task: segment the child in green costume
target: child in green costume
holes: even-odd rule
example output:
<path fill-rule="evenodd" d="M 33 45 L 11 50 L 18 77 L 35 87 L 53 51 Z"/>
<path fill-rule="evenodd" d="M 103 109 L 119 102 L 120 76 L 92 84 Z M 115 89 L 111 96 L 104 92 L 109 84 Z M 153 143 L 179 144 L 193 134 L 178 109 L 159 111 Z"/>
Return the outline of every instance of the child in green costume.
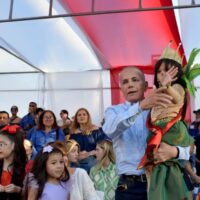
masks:
<path fill-rule="evenodd" d="M 188 191 L 185 182 L 183 178 L 183 167 L 178 159 L 174 159 L 164 162 L 155 164 L 155 159 L 153 159 L 153 153 L 158 149 L 160 142 L 164 142 L 170 145 L 177 146 L 185 147 L 189 147 L 193 143 L 193 139 L 189 136 L 186 125 L 183 120 L 186 112 L 186 82 L 182 79 L 183 73 L 183 68 L 181 64 L 181 59 L 178 54 L 178 52 L 174 50 L 169 47 L 167 47 L 157 62 L 155 66 L 155 74 L 154 83 L 156 88 L 163 87 L 167 88 L 166 92 L 171 95 L 173 99 L 171 104 L 166 107 L 158 106 L 154 107 L 151 111 L 147 123 L 147 125 L 151 132 L 147 140 L 147 148 L 144 156 L 140 164 L 139 163 L 139 168 L 146 166 L 147 175 L 149 178 L 148 200 L 153 200 L 157 199 L 162 200 L 177 200 L 188 199 Z"/>

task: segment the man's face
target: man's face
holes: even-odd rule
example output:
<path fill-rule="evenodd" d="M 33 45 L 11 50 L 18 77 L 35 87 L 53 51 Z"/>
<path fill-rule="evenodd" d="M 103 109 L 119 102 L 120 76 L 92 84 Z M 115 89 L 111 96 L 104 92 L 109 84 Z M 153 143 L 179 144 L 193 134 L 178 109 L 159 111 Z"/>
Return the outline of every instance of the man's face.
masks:
<path fill-rule="evenodd" d="M 29 106 L 29 113 L 35 113 L 35 112 L 37 108 L 36 104 L 32 103 L 30 103 Z"/>
<path fill-rule="evenodd" d="M 3 125 L 7 125 L 9 122 L 9 116 L 5 113 L 1 113 L 0 116 L 0 124 Z"/>
<path fill-rule="evenodd" d="M 147 84 L 144 79 L 142 72 L 134 68 L 126 68 L 121 72 L 119 77 L 121 90 L 125 99 L 129 102 L 134 103 L 143 99 L 145 90 L 146 90 L 147 86 Z"/>
<path fill-rule="evenodd" d="M 196 114 L 196 121 L 200 122 L 200 112 L 199 112 L 197 113 Z"/>

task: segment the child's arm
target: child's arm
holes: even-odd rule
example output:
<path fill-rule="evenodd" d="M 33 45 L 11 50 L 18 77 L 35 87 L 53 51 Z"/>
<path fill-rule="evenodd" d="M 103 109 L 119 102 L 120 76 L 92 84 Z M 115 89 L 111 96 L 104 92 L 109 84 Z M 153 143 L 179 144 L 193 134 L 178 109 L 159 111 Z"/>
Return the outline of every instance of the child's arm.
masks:
<path fill-rule="evenodd" d="M 180 102 L 180 101 L 185 94 L 184 90 L 182 86 L 178 84 L 174 84 L 173 86 L 168 86 L 167 88 L 167 92 L 170 96 L 174 97 L 173 98 L 172 102 L 176 104 L 176 103 Z"/>
<path fill-rule="evenodd" d="M 70 200 L 70 194 L 68 194 L 67 200 Z"/>
<path fill-rule="evenodd" d="M 33 187 L 29 187 L 28 190 L 28 195 L 27 200 L 37 200 L 38 193 L 38 189 Z"/>

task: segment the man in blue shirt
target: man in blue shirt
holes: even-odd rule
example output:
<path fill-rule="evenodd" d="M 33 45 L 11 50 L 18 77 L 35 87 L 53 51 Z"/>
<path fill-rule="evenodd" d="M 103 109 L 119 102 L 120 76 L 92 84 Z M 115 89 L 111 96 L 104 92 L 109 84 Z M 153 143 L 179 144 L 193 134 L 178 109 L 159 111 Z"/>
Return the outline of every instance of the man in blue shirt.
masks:
<path fill-rule="evenodd" d="M 22 128 L 22 129 L 26 131 L 27 134 L 28 132 L 32 127 L 36 125 L 35 122 L 35 115 L 37 107 L 37 104 L 35 102 L 31 102 L 29 103 L 28 114 L 23 117 L 20 123 L 20 125 Z"/>
<path fill-rule="evenodd" d="M 125 103 L 110 107 L 106 110 L 105 117 L 105 122 L 103 126 L 103 130 L 108 136 L 112 138 L 114 151 L 116 156 L 116 164 L 117 172 L 120 177 L 115 199 L 118 200 L 147 200 L 147 186 L 146 177 L 144 173 L 144 169 L 137 169 L 138 166 L 145 152 L 146 146 L 146 139 L 149 132 L 146 126 L 146 122 L 149 111 L 153 106 L 157 105 L 167 107 L 167 104 L 171 103 L 172 98 L 168 95 L 162 92 L 167 88 L 160 88 L 151 92 L 144 99 L 144 93 L 146 90 L 148 85 L 142 71 L 135 67 L 126 67 L 119 73 L 119 82 L 121 90 L 126 101 Z M 160 147 L 154 155 L 155 163 L 162 162 L 169 159 L 177 157 L 180 159 L 189 159 L 189 148 L 184 148 L 171 146 L 165 143 L 161 143 Z"/>
<path fill-rule="evenodd" d="M 194 110 L 193 112 L 195 115 L 195 121 L 193 121 L 189 127 L 189 134 L 193 137 L 194 137 L 198 136 L 198 132 L 199 133 L 197 125 L 200 121 L 200 109 L 196 109 L 198 110 Z"/>

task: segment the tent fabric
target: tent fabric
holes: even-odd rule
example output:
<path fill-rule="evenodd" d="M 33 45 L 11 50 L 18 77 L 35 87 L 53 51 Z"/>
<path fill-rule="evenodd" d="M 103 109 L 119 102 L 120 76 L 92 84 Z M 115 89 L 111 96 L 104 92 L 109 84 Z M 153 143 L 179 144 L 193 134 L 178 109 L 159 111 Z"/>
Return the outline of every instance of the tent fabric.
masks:
<path fill-rule="evenodd" d="M 93 16 L 75 17 L 75 19 L 96 47 L 104 56 L 110 65 L 111 66 L 103 66 L 106 68 L 111 68 L 111 88 L 112 104 L 118 104 L 124 100 L 118 87 L 118 78 L 117 76 L 121 68 L 124 66 L 134 65 L 139 67 L 143 70 L 145 74 L 153 74 L 153 66 L 165 47 L 166 47 L 171 39 L 173 42 L 173 48 L 177 48 L 180 42 L 181 42 L 175 16 L 173 10 L 162 10 L 156 11 L 111 14 Z M 95 11 L 101 11 L 123 9 L 129 9 L 138 8 L 138 1 L 116 1 L 96 0 L 94 7 Z M 66 0 L 62 0 L 63 6 L 65 7 L 74 13 L 90 11 L 92 3 L 90 0 L 86 2 Z M 149 1 L 145 0 L 143 3 L 144 8 L 147 8 L 159 6 L 173 6 L 172 1 L 165 1 L 161 0 Z M 181 46 L 179 54 L 183 55 L 183 49 Z M 149 83 L 149 89 L 152 89 L 152 83 Z M 187 120 L 191 119 L 188 111 Z"/>
<path fill-rule="evenodd" d="M 47 73 L 72 71 L 101 70 L 102 68 L 93 50 L 84 34 L 73 20 L 72 18 L 57 18 L 59 19 L 28 20 L 16 22 L 12 22 L 0 23 L 0 46 L 11 49 L 14 53 L 27 60 L 39 69 Z M 15 1 L 13 9 L 13 18 L 25 18 L 39 16 L 44 16 L 48 14 L 49 5 L 49 1 L 36 0 L 32 1 L 20 0 L 22 1 Z M 8 16 L 9 1 L 0 1 L 0 20 Z M 62 6 L 54 1 L 53 14 L 61 14 L 66 13 Z M 14 72 L 17 67 L 20 69 L 16 62 L 10 63 L 8 59 L 0 51 L 0 57 L 5 58 L 5 62 L 9 63 L 9 68 L 13 67 Z M 31 71 L 29 66 L 23 66 L 24 71 Z M 7 72 L 11 72 L 10 68 Z M 4 67 L 5 72 L 7 67 Z"/>
<path fill-rule="evenodd" d="M 113 68 L 130 65 L 145 66 L 151 67 L 155 59 L 159 56 L 170 40 L 174 41 L 173 47 L 176 48 L 180 41 L 180 38 L 173 10 L 168 10 L 164 11 L 160 10 L 161 11 L 154 11 L 138 12 L 126 13 L 110 14 L 74 17 L 74 18 L 88 37 L 108 62 L 110 66 L 104 66 L 104 68 Z M 95 0 L 95 11 L 102 11 L 120 9 L 130 9 L 137 8 L 139 1 L 133 1 L 113 0 L 109 1 L 103 0 Z M 81 1 L 61 0 L 64 7 L 74 13 L 81 12 L 86 12 L 91 6 L 91 1 Z M 160 0 L 148 1 L 143 1 L 144 8 L 159 6 L 171 6 L 173 2 Z M 182 55 L 183 51 L 181 46 L 180 50 Z"/>
<path fill-rule="evenodd" d="M 10 84 L 3 84 L 0 91 L 2 101 L 0 106 L 8 111 L 13 101 L 12 96 L 16 96 L 16 104 L 20 104 L 20 110 L 24 115 L 27 111 L 26 105 L 32 100 L 38 102 L 39 106 L 51 109 L 58 113 L 63 107 L 68 108 L 72 108 L 69 113 L 74 113 L 77 106 L 85 105 L 90 110 L 94 111 L 94 117 L 98 116 L 96 121 L 101 120 L 103 112 L 107 106 L 121 102 L 123 100 L 120 96 L 117 84 L 117 80 L 114 81 L 119 69 L 125 66 L 135 65 L 139 67 L 144 71 L 151 88 L 152 75 L 154 63 L 170 40 L 174 40 L 173 47 L 176 48 L 180 42 L 180 38 L 173 10 L 159 11 L 130 12 L 74 17 L 69 17 L 41 20 L 29 20 L 17 22 L 0 23 L 0 76 L 2 81 Z M 89 0 L 85 1 L 79 0 L 60 0 L 55 2 L 54 0 L 52 14 L 63 14 L 71 12 L 89 12 L 94 2 L 94 10 L 99 11 L 129 9 L 137 9 L 139 5 L 139 1 L 127 0 Z M 15 18 L 48 15 L 49 0 L 44 1 L 38 0 L 30 1 L 22 0 L 20 1 L 15 1 L 13 9 L 13 17 Z M 190 44 L 199 46 L 198 42 L 199 32 L 189 26 L 198 19 L 199 8 L 191 9 L 195 15 L 190 14 L 186 15 L 187 9 L 180 10 L 180 12 L 185 11 L 180 16 L 181 25 L 183 25 L 182 31 L 183 45 L 186 54 L 191 50 Z M 144 0 L 142 2 L 144 8 L 160 6 L 171 6 L 173 1 L 157 0 L 152 1 Z M 26 60 L 38 68 L 38 70 L 22 63 L 18 60 L 10 57 L 11 56 L 2 49 L 5 47 Z M 0 20 L 8 17 L 10 1 L 0 1 Z M 93 89 L 92 85 L 92 81 L 90 86 L 84 87 L 83 81 L 88 81 L 98 80 L 102 80 Z M 65 103 L 68 96 L 72 99 L 74 94 L 78 95 L 85 91 L 85 95 L 80 95 L 81 101 L 77 98 L 73 101 Z M 195 110 L 200 103 L 195 100 Z M 179 52 L 182 56 L 183 48 L 181 47 Z M 78 73 L 84 72 L 83 77 Z M 68 87 L 63 86 L 67 81 Z M 194 39 L 192 31 L 196 33 Z M 189 38 L 189 30 L 192 36 Z M 40 69 L 45 73 L 39 73 Z M 58 77 L 57 81 L 52 77 Z M 187 22 L 184 27 L 183 21 Z M 180 0 L 179 5 L 184 1 Z M 91 72 L 95 71 L 91 77 Z M 110 87 L 112 92 L 110 97 Z M 198 23 L 194 26 L 198 27 Z M 62 77 L 59 73 L 63 73 Z M 76 84 L 76 88 L 72 87 Z"/>

